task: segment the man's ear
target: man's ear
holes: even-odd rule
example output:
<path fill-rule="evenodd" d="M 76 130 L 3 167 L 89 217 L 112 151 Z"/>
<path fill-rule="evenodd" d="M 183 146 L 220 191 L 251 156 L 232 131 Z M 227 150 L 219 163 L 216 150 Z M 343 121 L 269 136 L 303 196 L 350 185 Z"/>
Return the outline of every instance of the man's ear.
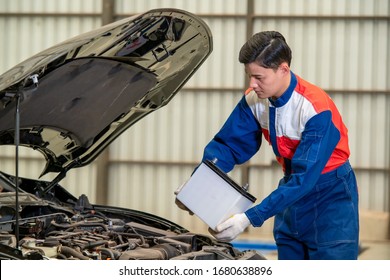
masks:
<path fill-rule="evenodd" d="M 288 74 L 290 72 L 290 68 L 287 63 L 288 62 L 284 62 L 279 65 L 279 70 L 281 70 L 283 74 Z"/>

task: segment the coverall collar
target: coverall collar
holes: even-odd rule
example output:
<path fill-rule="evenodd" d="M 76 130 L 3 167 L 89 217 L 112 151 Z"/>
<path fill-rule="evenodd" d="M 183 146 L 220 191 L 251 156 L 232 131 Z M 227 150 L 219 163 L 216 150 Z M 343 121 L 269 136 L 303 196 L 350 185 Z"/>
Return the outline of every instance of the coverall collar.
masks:
<path fill-rule="evenodd" d="M 290 84 L 288 88 L 286 90 L 278 99 L 274 100 L 271 99 L 273 98 L 269 98 L 270 103 L 275 107 L 281 107 L 286 104 L 289 100 L 297 84 L 297 79 L 295 75 L 292 71 L 290 71 L 291 75 Z"/>

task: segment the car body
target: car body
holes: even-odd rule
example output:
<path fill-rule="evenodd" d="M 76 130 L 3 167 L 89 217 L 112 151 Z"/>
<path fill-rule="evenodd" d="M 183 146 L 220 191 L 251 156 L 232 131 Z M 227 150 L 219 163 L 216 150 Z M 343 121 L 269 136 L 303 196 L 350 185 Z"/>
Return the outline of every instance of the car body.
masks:
<path fill-rule="evenodd" d="M 59 184 L 70 169 L 82 167 L 90 163 L 114 140 L 129 127 L 148 114 L 166 105 L 207 58 L 212 50 L 212 35 L 206 24 L 198 17 L 185 11 L 174 9 L 156 9 L 110 24 L 68 40 L 41 52 L 17 65 L 0 76 L 0 145 L 13 145 L 27 147 L 40 152 L 46 160 L 46 165 L 41 175 L 56 173 L 56 177 L 51 181 L 18 177 L 18 173 L 11 175 L 0 171 L 0 259 L 118 259 L 122 260 L 191 259 L 265 259 L 262 255 L 253 250 L 239 251 L 229 243 L 219 242 L 210 236 L 192 233 L 179 225 L 161 217 L 135 210 L 103 205 L 92 205 L 84 194 L 77 198 Z"/>

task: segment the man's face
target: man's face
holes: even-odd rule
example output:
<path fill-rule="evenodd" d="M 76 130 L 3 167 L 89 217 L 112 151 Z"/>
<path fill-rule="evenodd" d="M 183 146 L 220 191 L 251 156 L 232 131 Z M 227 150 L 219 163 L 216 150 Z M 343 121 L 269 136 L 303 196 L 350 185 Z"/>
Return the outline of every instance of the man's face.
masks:
<path fill-rule="evenodd" d="M 257 95 L 260 99 L 270 98 L 277 99 L 284 93 L 288 86 L 290 81 L 290 71 L 287 63 L 283 63 L 276 69 L 265 68 L 259 65 L 255 62 L 253 62 L 245 65 L 245 71 L 249 78 L 249 85 Z"/>

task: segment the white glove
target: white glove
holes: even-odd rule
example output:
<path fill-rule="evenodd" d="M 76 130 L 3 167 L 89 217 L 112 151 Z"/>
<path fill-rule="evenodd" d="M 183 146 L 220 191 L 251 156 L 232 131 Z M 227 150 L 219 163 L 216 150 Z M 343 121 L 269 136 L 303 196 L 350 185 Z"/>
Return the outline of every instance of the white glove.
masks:
<path fill-rule="evenodd" d="M 190 215 L 194 215 L 194 213 L 185 206 L 181 201 L 176 198 L 175 200 L 175 204 L 182 210 L 187 211 Z"/>
<path fill-rule="evenodd" d="M 227 220 L 223 222 L 217 226 L 215 231 L 211 230 L 209 230 L 212 235 L 217 239 L 221 241 L 229 242 L 233 240 L 247 228 L 250 224 L 250 222 L 248 218 L 245 213 L 239 213 L 241 214 L 236 214 Z"/>
<path fill-rule="evenodd" d="M 185 182 L 180 185 L 174 192 L 175 195 L 177 195 L 182 189 L 187 182 L 186 180 Z"/>

